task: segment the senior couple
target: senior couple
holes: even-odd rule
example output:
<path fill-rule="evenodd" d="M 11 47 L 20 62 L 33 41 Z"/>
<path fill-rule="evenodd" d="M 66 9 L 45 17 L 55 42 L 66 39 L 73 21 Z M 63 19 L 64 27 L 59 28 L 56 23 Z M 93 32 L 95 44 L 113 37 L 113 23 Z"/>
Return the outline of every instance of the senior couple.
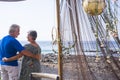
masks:
<path fill-rule="evenodd" d="M 39 45 L 37 44 L 36 40 L 37 36 L 37 32 L 34 30 L 29 31 L 27 35 L 27 40 L 28 38 L 29 43 L 24 45 L 23 47 L 20 42 L 16 39 L 20 33 L 20 26 L 16 24 L 12 24 L 9 29 L 9 34 L 3 37 L 0 41 L 0 57 L 1 73 L 1 79 L 4 80 L 30 80 L 30 73 L 34 72 L 38 72 L 42 71 L 40 69 L 40 63 L 41 53 L 41 49 Z M 19 58 L 23 58 L 22 59 L 21 69 L 19 71 L 18 60 Z M 35 80 L 39 80 L 41 79 L 37 79 Z M 20 71 L 20 76 L 19 74 Z"/>

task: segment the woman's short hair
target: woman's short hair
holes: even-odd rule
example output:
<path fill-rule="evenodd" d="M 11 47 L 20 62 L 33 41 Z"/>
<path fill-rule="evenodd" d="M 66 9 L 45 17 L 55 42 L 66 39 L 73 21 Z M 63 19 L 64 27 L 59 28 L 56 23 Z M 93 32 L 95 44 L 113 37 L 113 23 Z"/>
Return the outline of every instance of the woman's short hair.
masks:
<path fill-rule="evenodd" d="M 19 27 L 20 29 L 20 26 L 16 24 L 12 24 L 9 29 L 9 34 L 11 34 L 15 32 Z"/>
<path fill-rule="evenodd" d="M 36 40 L 37 36 L 37 32 L 35 30 L 31 30 L 30 29 L 29 34 L 32 38 L 34 40 Z"/>

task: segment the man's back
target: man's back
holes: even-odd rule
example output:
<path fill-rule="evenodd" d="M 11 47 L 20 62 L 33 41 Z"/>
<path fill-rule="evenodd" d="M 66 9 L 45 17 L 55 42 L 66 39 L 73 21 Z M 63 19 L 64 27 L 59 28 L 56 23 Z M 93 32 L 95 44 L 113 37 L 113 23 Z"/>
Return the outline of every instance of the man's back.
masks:
<path fill-rule="evenodd" d="M 12 61 L 8 62 L 4 62 L 3 63 L 2 58 L 7 57 L 8 58 L 16 55 L 17 53 L 17 51 L 19 51 L 23 50 L 23 48 L 21 44 L 13 37 L 9 35 L 5 36 L 1 41 L 0 50 L 0 57 L 1 65 L 5 65 L 18 66 L 17 60 Z"/>

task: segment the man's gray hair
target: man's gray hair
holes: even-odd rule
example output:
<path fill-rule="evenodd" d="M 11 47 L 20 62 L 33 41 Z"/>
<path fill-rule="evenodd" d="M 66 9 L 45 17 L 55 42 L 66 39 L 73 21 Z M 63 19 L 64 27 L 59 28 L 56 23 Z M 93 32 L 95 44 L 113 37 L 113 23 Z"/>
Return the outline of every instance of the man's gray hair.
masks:
<path fill-rule="evenodd" d="M 10 34 L 16 31 L 16 29 L 20 28 L 20 26 L 16 24 L 13 24 L 10 26 L 9 33 Z"/>

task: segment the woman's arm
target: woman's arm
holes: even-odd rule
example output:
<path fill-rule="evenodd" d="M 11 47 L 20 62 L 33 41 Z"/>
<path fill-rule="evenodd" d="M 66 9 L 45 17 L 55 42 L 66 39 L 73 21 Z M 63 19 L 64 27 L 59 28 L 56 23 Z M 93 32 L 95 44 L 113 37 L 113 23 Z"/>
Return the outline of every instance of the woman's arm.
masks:
<path fill-rule="evenodd" d="M 5 62 L 7 62 L 11 61 L 16 60 L 24 55 L 22 54 L 18 53 L 20 54 L 18 54 L 15 56 L 8 58 L 5 57 L 1 59 Z"/>
<path fill-rule="evenodd" d="M 41 58 L 41 54 L 36 54 L 37 57 L 38 55 L 38 60 L 42 59 Z"/>

